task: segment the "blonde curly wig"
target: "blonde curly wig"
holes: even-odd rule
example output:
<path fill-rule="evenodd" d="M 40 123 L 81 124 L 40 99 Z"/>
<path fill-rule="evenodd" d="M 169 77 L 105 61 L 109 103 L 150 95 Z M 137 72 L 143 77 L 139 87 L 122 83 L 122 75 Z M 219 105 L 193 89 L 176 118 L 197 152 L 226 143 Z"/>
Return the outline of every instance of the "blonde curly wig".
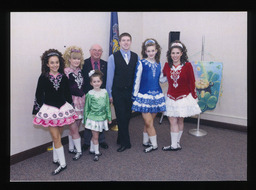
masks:
<path fill-rule="evenodd" d="M 80 64 L 80 68 L 82 69 L 84 62 L 84 56 L 83 52 L 81 48 L 76 46 L 71 46 L 67 48 L 63 55 L 63 57 L 65 61 L 65 67 L 70 67 L 70 61 L 68 61 L 72 58 L 75 59 L 79 58 L 77 59 L 80 59 L 81 63 Z"/>

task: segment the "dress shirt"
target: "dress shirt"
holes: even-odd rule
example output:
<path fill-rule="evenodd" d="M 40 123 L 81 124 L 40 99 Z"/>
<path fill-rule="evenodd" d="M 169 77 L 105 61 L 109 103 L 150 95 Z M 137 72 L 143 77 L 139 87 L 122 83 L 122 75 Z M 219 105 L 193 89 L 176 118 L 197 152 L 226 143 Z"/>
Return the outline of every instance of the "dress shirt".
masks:
<path fill-rule="evenodd" d="M 100 60 L 97 60 L 97 61 L 91 57 L 91 62 L 93 70 L 95 70 L 95 68 L 93 67 L 95 67 L 94 63 L 97 62 L 98 63 L 98 67 L 100 71 Z"/>

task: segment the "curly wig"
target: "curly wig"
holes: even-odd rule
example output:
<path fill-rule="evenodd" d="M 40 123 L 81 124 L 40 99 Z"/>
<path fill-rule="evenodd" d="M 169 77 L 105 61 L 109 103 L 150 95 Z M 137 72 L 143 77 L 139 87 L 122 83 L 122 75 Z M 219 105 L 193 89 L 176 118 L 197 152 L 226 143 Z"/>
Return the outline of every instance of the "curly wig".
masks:
<path fill-rule="evenodd" d="M 49 67 L 47 65 L 50 57 L 55 56 L 57 56 L 59 60 L 60 65 L 59 68 L 58 72 L 62 74 L 64 74 L 64 60 L 62 56 L 62 53 L 55 49 L 50 49 L 48 50 L 47 50 L 42 54 L 41 59 L 41 71 L 43 75 L 48 76 L 50 71 Z"/>
<path fill-rule="evenodd" d="M 182 55 L 180 59 L 181 64 L 184 65 L 185 65 L 186 62 L 188 62 L 187 50 L 185 45 L 180 41 L 179 40 L 175 40 L 175 41 L 171 43 L 169 48 L 166 54 L 167 58 L 170 68 L 172 67 L 173 63 L 173 61 L 171 57 L 171 53 L 174 47 L 175 48 L 179 48 L 181 50 L 182 54 Z M 182 47 L 178 45 L 175 44 L 181 44 L 182 46 Z"/>
<path fill-rule="evenodd" d="M 155 47 L 157 51 L 156 56 L 155 54 L 155 59 L 158 64 L 160 62 L 161 48 L 157 41 L 156 40 L 152 38 L 149 38 L 145 40 L 142 44 L 142 49 L 141 53 L 143 58 L 147 58 L 148 57 L 146 53 L 145 53 L 147 49 L 147 47 L 151 46 L 155 46 Z"/>
<path fill-rule="evenodd" d="M 70 61 L 69 61 L 71 58 L 76 59 L 80 59 L 81 63 L 80 61 L 80 68 L 82 69 L 84 62 L 84 56 L 83 52 L 81 48 L 76 46 L 71 46 L 69 47 L 68 47 L 65 51 L 63 56 L 65 61 L 65 67 L 70 67 Z"/>

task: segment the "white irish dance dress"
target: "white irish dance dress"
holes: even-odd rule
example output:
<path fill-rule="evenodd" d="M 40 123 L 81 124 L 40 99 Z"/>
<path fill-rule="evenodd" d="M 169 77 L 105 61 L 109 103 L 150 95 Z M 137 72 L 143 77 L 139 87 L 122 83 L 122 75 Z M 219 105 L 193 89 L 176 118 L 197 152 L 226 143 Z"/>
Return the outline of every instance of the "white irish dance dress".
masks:
<path fill-rule="evenodd" d="M 166 115 L 170 117 L 189 117 L 201 113 L 201 109 L 197 103 L 197 95 L 195 85 L 195 79 L 194 75 L 193 68 L 190 62 L 187 62 L 183 65 L 179 65 L 175 67 L 174 65 L 170 68 L 169 64 L 165 62 L 165 65 L 163 69 L 163 78 L 161 79 L 164 83 L 164 78 L 169 81 L 168 82 L 168 90 L 166 98 L 166 112 L 164 112 L 164 115 Z"/>

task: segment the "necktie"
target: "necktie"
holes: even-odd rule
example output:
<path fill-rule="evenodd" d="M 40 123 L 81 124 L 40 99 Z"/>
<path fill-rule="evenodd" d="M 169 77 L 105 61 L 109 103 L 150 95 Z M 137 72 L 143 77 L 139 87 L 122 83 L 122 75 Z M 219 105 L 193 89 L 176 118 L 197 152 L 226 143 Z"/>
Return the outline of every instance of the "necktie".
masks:
<path fill-rule="evenodd" d="M 129 63 L 128 56 L 126 53 L 124 58 L 127 64 Z"/>
<path fill-rule="evenodd" d="M 98 62 L 94 62 L 94 70 L 99 70 L 98 66 Z"/>

